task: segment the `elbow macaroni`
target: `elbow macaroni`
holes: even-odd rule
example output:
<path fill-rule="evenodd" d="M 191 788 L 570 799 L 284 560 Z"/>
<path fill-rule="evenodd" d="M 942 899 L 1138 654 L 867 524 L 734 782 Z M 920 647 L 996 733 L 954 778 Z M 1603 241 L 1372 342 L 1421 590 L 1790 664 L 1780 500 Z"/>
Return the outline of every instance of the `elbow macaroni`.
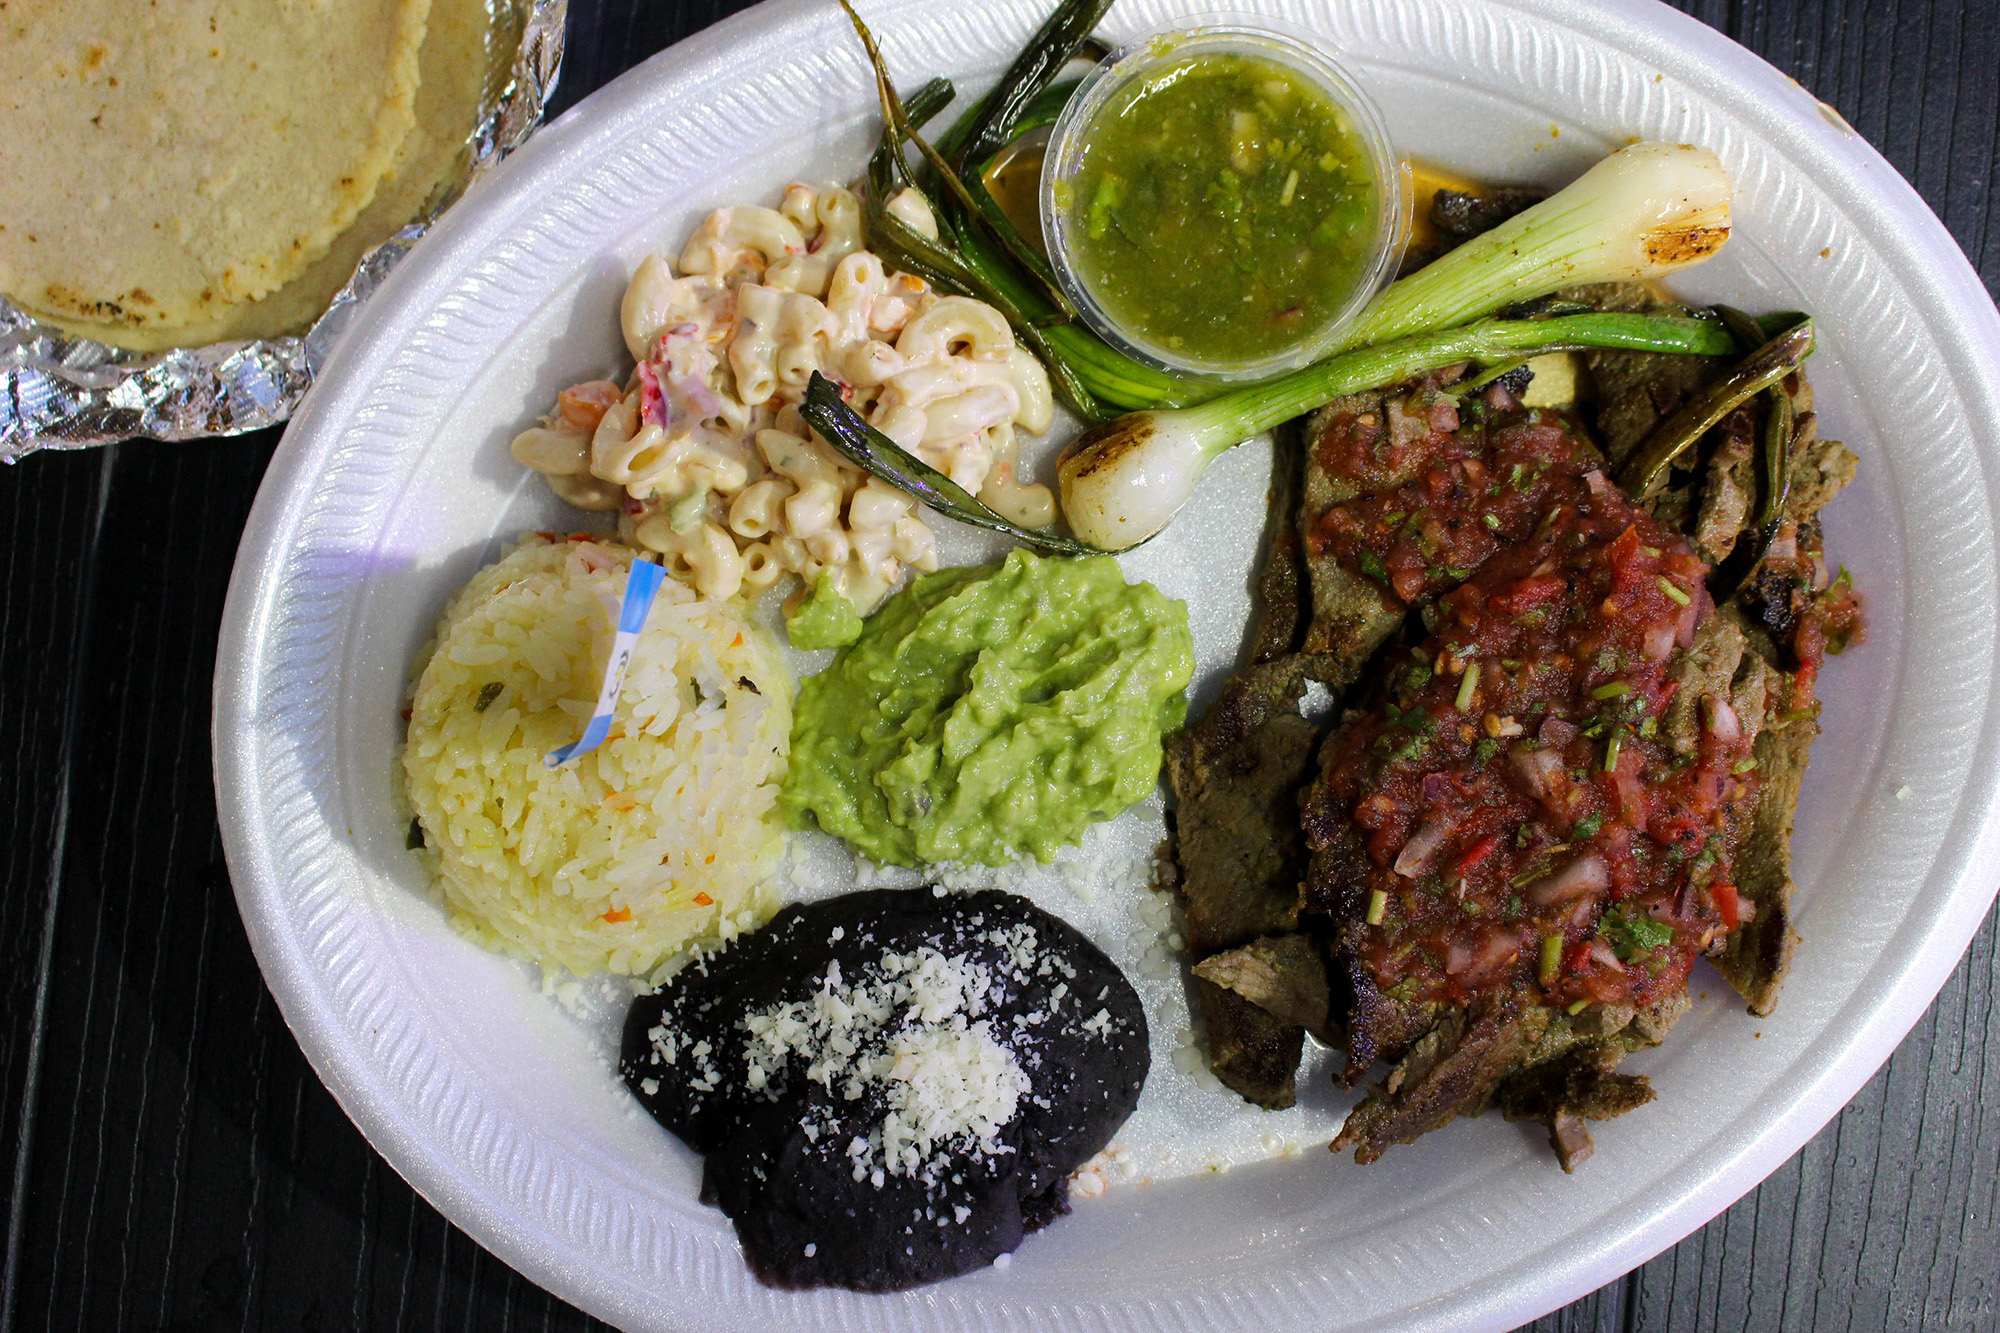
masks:
<path fill-rule="evenodd" d="M 937 294 L 914 275 L 890 272 L 863 244 L 861 201 L 849 190 L 793 185 L 777 209 L 749 206 L 718 209 L 698 227 L 673 264 L 656 254 L 640 263 L 620 303 L 620 331 L 639 366 L 624 386 L 596 380 L 564 391 L 554 412 L 512 442 L 516 460 L 545 474 L 558 495 L 585 508 L 618 509 L 622 537 L 662 554 L 669 569 L 709 597 L 761 592 L 790 572 L 810 583 L 826 570 L 863 612 L 873 608 L 908 568 L 936 569 L 936 540 L 911 497 L 864 474 L 814 438 L 796 410 L 815 369 L 847 385 L 851 404 L 877 428 L 1010 517 L 1039 526 L 1054 521 L 1054 501 L 1046 487 L 1018 484 L 1018 430 L 1040 435 L 1052 424 L 1053 400 L 1046 372 L 992 307 L 967 297 Z M 937 227 L 921 195 L 906 190 L 889 207 L 914 230 L 934 237 Z"/>

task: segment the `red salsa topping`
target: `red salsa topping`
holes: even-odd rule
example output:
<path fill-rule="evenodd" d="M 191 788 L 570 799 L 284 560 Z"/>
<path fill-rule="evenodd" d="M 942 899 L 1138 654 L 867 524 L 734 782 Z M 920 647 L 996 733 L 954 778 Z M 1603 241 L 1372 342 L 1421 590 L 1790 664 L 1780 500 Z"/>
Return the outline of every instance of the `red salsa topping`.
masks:
<path fill-rule="evenodd" d="M 1455 429 L 1390 489 L 1334 508 L 1312 538 L 1365 572 L 1371 554 L 1406 601 L 1458 582 L 1437 604 L 1430 638 L 1392 661 L 1383 700 L 1348 726 L 1326 758 L 1328 787 L 1356 824 L 1369 861 L 1353 914 L 1366 925 L 1357 948 L 1383 991 L 1401 999 L 1461 1002 L 1477 994 L 1523 989 L 1573 1011 L 1592 1003 L 1643 1005 L 1684 987 L 1693 958 L 1749 913 L 1730 882 L 1728 816 L 1756 791 L 1750 738 L 1725 696 L 1676 702 L 1669 660 L 1709 611 L 1704 566 L 1680 536 L 1655 521 L 1602 476 L 1595 452 L 1562 416 L 1532 413 L 1490 434 Z M 1369 428 L 1350 420 L 1348 440 Z"/>
<path fill-rule="evenodd" d="M 1409 417 L 1393 399 L 1385 412 L 1338 417 L 1316 446 L 1329 470 L 1369 482 L 1369 494 L 1328 508 L 1309 534 L 1313 555 L 1328 557 L 1379 581 L 1405 603 L 1415 603 L 1456 585 L 1498 550 L 1528 540 L 1555 503 L 1586 504 L 1592 496 L 1583 476 L 1597 465 L 1597 453 L 1565 416 L 1532 410 L 1488 433 L 1477 419 L 1460 428 L 1455 408 L 1448 418 L 1434 408 L 1416 420 L 1451 425 L 1435 434 L 1416 438 L 1400 424 Z"/>
<path fill-rule="evenodd" d="M 1817 713 L 1816 680 L 1826 658 L 1865 640 L 1866 629 L 1862 602 L 1845 568 L 1829 580 L 1817 521 L 1801 524 L 1789 517 L 1779 524 L 1752 580 L 1752 609 L 1790 650 L 1793 660 L 1789 714 L 1812 716 Z"/>

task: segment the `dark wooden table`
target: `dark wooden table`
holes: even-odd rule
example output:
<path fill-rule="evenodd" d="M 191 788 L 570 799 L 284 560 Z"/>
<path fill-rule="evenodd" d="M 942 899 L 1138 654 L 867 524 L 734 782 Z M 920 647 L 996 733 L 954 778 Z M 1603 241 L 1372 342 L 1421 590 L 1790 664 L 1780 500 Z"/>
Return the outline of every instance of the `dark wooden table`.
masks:
<path fill-rule="evenodd" d="M 277 432 L 178 447 L 142 441 L 90 453 L 39 456 L 0 474 L 0 866 L 0 1150 L 10 1170 L 0 1329 L 568 1330 L 600 1326 L 494 1260 L 426 1204 L 366 1145 L 304 1061 L 262 983 L 237 915 L 221 853 L 210 783 L 208 715 L 217 626 L 238 537 Z M 1990 918 L 1930 1011 L 1850 1106 L 1759 1188 L 1679 1246 L 1533 1327 L 1551 1330 L 2000 1328 L 2000 1014 L 1995 1011 L 1995 922 Z M 2000 285 L 2000 221 L 1994 206 L 2000 143 L 2000 6 L 1987 0 L 1680 0 L 1682 7 L 1752 48 L 1836 107 L 1914 183 L 1965 248 L 1991 291 Z M 658 49 L 741 6 L 726 0 L 574 0 L 559 110 Z"/>

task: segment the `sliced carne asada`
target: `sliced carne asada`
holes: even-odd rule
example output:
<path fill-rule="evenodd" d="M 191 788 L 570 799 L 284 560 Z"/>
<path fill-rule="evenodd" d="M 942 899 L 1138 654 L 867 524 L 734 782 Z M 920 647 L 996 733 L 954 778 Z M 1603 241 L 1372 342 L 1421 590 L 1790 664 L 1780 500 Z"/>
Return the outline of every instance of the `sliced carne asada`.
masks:
<path fill-rule="evenodd" d="M 1329 742 L 1312 802 L 1331 802 L 1355 827 L 1370 861 L 1362 912 L 1341 921 L 1340 948 L 1366 963 L 1364 982 L 1397 996 L 1459 1004 L 1482 996 L 1524 993 L 1547 1005 L 1646 1004 L 1682 986 L 1692 961 L 1722 930 L 1707 884 L 1729 881 L 1730 809 L 1753 792 L 1752 742 L 1724 689 L 1699 701 L 1708 725 L 1681 738 L 1663 724 L 1680 694 L 1670 660 L 1675 644 L 1691 644 L 1704 610 L 1702 565 L 1682 540 L 1633 506 L 1593 468 L 1579 476 L 1573 459 L 1554 464 L 1538 490 L 1548 512 L 1529 540 L 1495 554 L 1441 602 L 1440 624 L 1425 643 L 1392 658 L 1384 694 Z"/>
<path fill-rule="evenodd" d="M 1597 351 L 1579 357 L 1601 454 L 1570 414 L 1523 409 L 1514 379 L 1465 389 L 1460 368 L 1330 403 L 1307 419 L 1302 487 L 1280 466 L 1251 665 L 1183 741 L 1170 773 L 1181 814 L 1194 989 L 1217 1074 L 1255 1102 L 1288 1106 L 1302 1037 L 1326 986 L 1349 1056 L 1340 1080 L 1353 1086 L 1381 1059 L 1389 1068 L 1334 1141 L 1363 1160 L 1488 1105 L 1544 1123 L 1565 1170 L 1589 1157 L 1587 1121 L 1624 1113 L 1653 1097 L 1645 1079 L 1616 1072 L 1625 1053 L 1657 1043 L 1686 1006 L 1687 968 L 1705 951 L 1757 1014 L 1770 1011 L 1791 952 L 1789 832 L 1812 736 L 1820 662 L 1864 631 L 1850 580 L 1827 578 L 1816 513 L 1854 475 L 1853 455 L 1817 435 L 1810 387 L 1798 373 L 1722 418 L 1636 505 L 1610 480 L 1676 412 L 1731 373 L 1730 359 Z M 1323 747 L 1317 780 L 1301 774 L 1295 690 L 1315 679 L 1341 691 L 1366 675 L 1373 683 Z M 1608 310 L 1676 310 L 1648 286 L 1575 288 L 1552 299 Z M 1288 786 L 1301 800 L 1297 830 L 1280 813 Z M 1282 897 L 1305 852 L 1295 911 Z M 1488 225 L 1463 207 L 1467 235 Z"/>
<path fill-rule="evenodd" d="M 1551 1143 L 1565 1171 L 1572 1171 L 1594 1152 L 1584 1120 L 1613 1118 L 1652 1101 L 1655 1095 L 1646 1078 L 1615 1072 L 1624 1050 L 1610 1043 L 1592 1043 L 1505 1080 L 1500 1086 L 1498 1101 L 1508 1120 L 1539 1120 L 1549 1126 Z"/>
<path fill-rule="evenodd" d="M 1327 1043 L 1337 1040 L 1331 1021 L 1331 993 L 1325 955 L 1318 942 L 1304 933 L 1260 937 L 1245 946 L 1210 955 L 1192 969 L 1196 977 L 1233 992 L 1279 1020 L 1298 1027 Z"/>
<path fill-rule="evenodd" d="M 1789 957 L 1789 831 L 1812 724 L 1814 682 L 1824 648 L 1860 633 L 1859 608 L 1844 577 L 1827 588 L 1814 513 L 1852 474 L 1851 454 L 1816 438 L 1803 377 L 1787 383 L 1792 419 L 1781 520 L 1757 533 L 1764 480 L 1753 465 L 1756 416 L 1745 408 L 1712 432 L 1685 475 L 1642 514 L 1615 487 L 1593 484 L 1592 502 L 1620 533 L 1583 532 L 1578 557 L 1597 546 L 1617 565 L 1632 547 L 1682 562 L 1676 570 L 1629 567 L 1611 583 L 1666 579 L 1681 594 L 1624 627 L 1625 653 L 1607 660 L 1591 631 L 1618 630 L 1610 599 L 1591 607 L 1575 559 L 1544 568 L 1569 580 L 1570 600 L 1550 607 L 1570 628 L 1536 652 L 1505 641 L 1491 654 L 1456 605 L 1476 598 L 1488 613 L 1535 551 L 1535 542 L 1496 554 L 1426 613 L 1432 639 L 1396 663 L 1381 704 L 1328 741 L 1324 781 L 1308 794 L 1304 821 L 1316 849 L 1306 902 L 1333 909 L 1353 993 L 1346 1078 L 1358 1079 L 1377 1056 L 1397 1062 L 1336 1141 L 1366 1160 L 1498 1095 L 1511 1115 L 1542 1118 L 1567 1169 L 1589 1155 L 1584 1120 L 1630 1110 L 1648 1090 L 1614 1071 L 1623 1051 L 1655 1040 L 1684 1002 L 1687 966 L 1706 951 L 1755 1012 L 1769 1012 Z M 1489 873 L 1507 875 L 1501 914 L 1518 918 L 1511 936 L 1472 874 L 1444 884 L 1421 881 L 1496 817 L 1489 774 L 1467 782 L 1468 764 L 1423 764 L 1425 748 L 1450 754 L 1451 712 L 1478 711 L 1506 787 L 1525 788 L 1536 817 L 1519 820 L 1510 850 L 1544 858 L 1517 869 L 1503 856 Z M 1650 1017 L 1607 1042 L 1557 1049 L 1546 1035 L 1504 1068 L 1531 1011 L 1494 996 L 1531 1000 L 1555 1021 L 1642 1005 Z M 1615 420 L 1662 419 L 1714 369 L 1694 366 L 1653 385 L 1606 376 L 1627 401 L 1599 403 Z M 1664 522 L 1687 524 L 1706 555 L 1726 558 L 1750 530 L 1762 545 L 1743 594 L 1718 610 L 1707 601 L 1708 569 Z M 1384 794 L 1335 786 L 1341 751 L 1361 733 L 1377 768 L 1416 764 L 1384 808 L 1362 804 Z M 1520 679 L 1505 661 L 1569 662 L 1570 704 L 1532 688 L 1497 711 L 1479 696 Z M 1472 817 L 1443 822 L 1455 794 Z M 1497 967 L 1487 992 L 1461 984 Z M 1433 682 L 1441 668 L 1458 676 L 1459 692 Z M 1483 1093 L 1470 1071 L 1497 1071 Z M 1357 879 L 1356 845 L 1371 855 Z M 1540 722 L 1515 716 L 1524 699 Z M 1607 798 L 1589 809 L 1592 785 Z"/>
<path fill-rule="evenodd" d="M 1265 1109 L 1284 1109 L 1296 1104 L 1296 1075 L 1303 1054 L 1304 1028 L 1271 1014 L 1235 992 L 1195 977 L 1191 987 L 1203 1024 L 1203 1037 L 1210 1070 L 1232 1091 Z"/>
<path fill-rule="evenodd" d="M 1299 713 L 1307 683 L 1335 665 L 1329 658 L 1299 652 L 1307 621 L 1307 577 L 1295 520 L 1302 471 L 1300 434 L 1289 428 L 1278 433 L 1273 475 L 1272 517 L 1258 589 L 1259 619 L 1250 636 L 1252 664 L 1230 681 L 1199 722 L 1168 739 L 1165 770 L 1175 797 L 1175 869 L 1186 908 L 1185 933 L 1188 955 L 1195 963 L 1267 936 L 1285 937 L 1295 930 L 1305 853 L 1297 818 L 1297 793 L 1312 774 L 1322 729 Z M 1227 1086 L 1260 1105 L 1276 1108 L 1292 1105 L 1304 1031 L 1300 1024 L 1268 1013 L 1236 990 L 1197 979 L 1191 992 L 1214 1072 Z"/>

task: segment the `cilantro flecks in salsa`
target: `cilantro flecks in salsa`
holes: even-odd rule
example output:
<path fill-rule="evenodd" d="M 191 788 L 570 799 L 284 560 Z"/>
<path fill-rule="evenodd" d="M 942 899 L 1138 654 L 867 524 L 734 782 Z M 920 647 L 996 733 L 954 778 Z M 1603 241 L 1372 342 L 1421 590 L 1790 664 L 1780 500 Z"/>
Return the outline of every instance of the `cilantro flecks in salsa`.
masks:
<path fill-rule="evenodd" d="M 1277 61 L 1249 54 L 1209 53 L 1164 64 L 1136 78 L 1093 117 L 1074 178 L 1058 184 L 1055 203 L 1070 216 L 1067 246 L 1080 278 L 1109 316 L 1142 340 L 1177 358 L 1215 364 L 1251 363 L 1297 346 L 1341 315 L 1375 252 L 1380 190 L 1369 150 L 1344 109 L 1302 75 Z"/>
<path fill-rule="evenodd" d="M 1584 504 L 1594 496 L 1584 475 L 1599 466 L 1596 452 L 1565 416 L 1531 410 L 1503 423 L 1475 423 L 1461 432 L 1457 400 L 1427 383 L 1408 396 L 1388 398 L 1383 411 L 1338 416 L 1314 446 L 1327 472 L 1354 479 L 1368 493 L 1327 510 L 1308 535 L 1313 555 L 1331 558 L 1378 581 L 1405 603 L 1413 603 L 1460 583 L 1497 550 L 1529 539 L 1554 503 Z"/>
<path fill-rule="evenodd" d="M 1325 760 L 1326 788 L 1357 833 L 1366 864 L 1342 910 L 1358 955 L 1383 993 L 1398 999 L 1458 1002 L 1515 991 L 1576 1012 L 1593 1003 L 1643 1005 L 1684 988 L 1691 960 L 1748 913 L 1731 884 L 1729 812 L 1749 805 L 1757 784 L 1750 737 L 1725 696 L 1670 711 L 1678 686 L 1669 661 L 1710 612 L 1703 565 L 1681 537 L 1640 510 L 1603 476 L 1595 452 L 1562 417 L 1528 411 L 1489 431 L 1442 431 L 1439 415 L 1399 460 L 1389 424 L 1336 420 L 1317 447 L 1363 449 L 1382 489 L 1331 511 L 1309 539 L 1376 575 L 1407 601 L 1457 582 L 1436 604 L 1430 638 L 1392 660 L 1383 697 L 1333 741 Z"/>

